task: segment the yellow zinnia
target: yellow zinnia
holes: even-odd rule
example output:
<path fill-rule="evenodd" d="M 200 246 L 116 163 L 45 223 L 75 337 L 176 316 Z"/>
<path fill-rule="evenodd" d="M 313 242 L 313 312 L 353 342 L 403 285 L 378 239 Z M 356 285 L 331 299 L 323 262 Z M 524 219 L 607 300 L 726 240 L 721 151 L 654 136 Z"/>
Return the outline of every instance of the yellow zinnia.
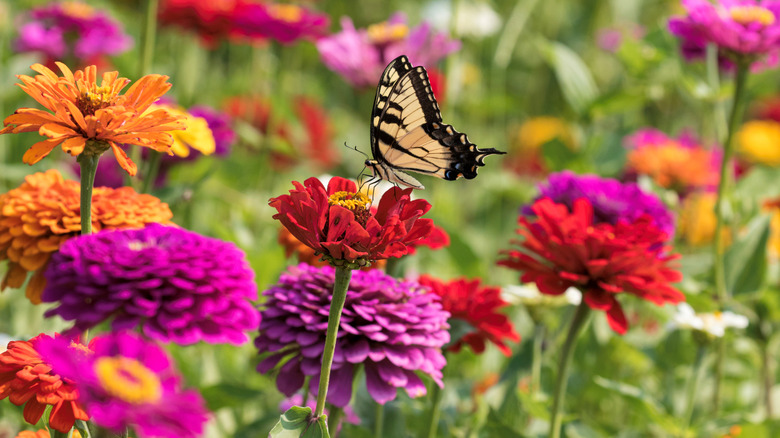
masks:
<path fill-rule="evenodd" d="M 186 120 L 187 128 L 182 130 L 167 131 L 173 138 L 173 142 L 171 146 L 171 150 L 176 156 L 183 157 L 187 157 L 190 153 L 190 149 L 194 149 L 205 155 L 213 154 L 216 146 L 213 134 L 205 118 L 193 116 L 181 108 L 163 104 L 153 104 L 149 111 L 163 109 L 172 115 L 182 117 Z"/>
<path fill-rule="evenodd" d="M 741 128 L 737 133 L 737 139 L 738 151 L 740 155 L 750 162 L 772 166 L 780 166 L 780 123 L 770 120 L 754 120 L 743 124 Z"/>

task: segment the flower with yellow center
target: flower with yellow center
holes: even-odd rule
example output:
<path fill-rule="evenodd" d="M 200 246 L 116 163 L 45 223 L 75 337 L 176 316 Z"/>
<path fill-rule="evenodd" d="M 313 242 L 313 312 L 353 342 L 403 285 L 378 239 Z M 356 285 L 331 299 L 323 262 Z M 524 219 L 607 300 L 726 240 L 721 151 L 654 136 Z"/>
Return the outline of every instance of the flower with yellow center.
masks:
<path fill-rule="evenodd" d="M 630 151 L 627 157 L 628 167 L 639 174 L 649 176 L 661 187 L 683 191 L 688 188 L 710 187 L 716 185 L 718 178 L 717 168 L 713 163 L 712 151 L 698 147 L 686 147 L 673 140 L 661 144 L 639 147 Z"/>
<path fill-rule="evenodd" d="M 738 153 L 747 160 L 752 163 L 763 164 L 769 166 L 780 166 L 780 123 L 770 120 L 755 120 L 744 123 L 736 135 Z"/>
<path fill-rule="evenodd" d="M 763 7 L 755 5 L 742 5 L 738 6 L 735 6 L 729 9 L 729 14 L 733 20 L 741 24 L 746 25 L 754 23 L 758 23 L 764 26 L 769 26 L 775 22 L 775 16 L 771 11 Z"/>
<path fill-rule="evenodd" d="M 406 38 L 409 32 L 408 26 L 404 23 L 390 23 L 386 21 L 368 26 L 367 33 L 369 40 L 374 44 L 379 45 L 383 45 L 402 40 Z"/>
<path fill-rule="evenodd" d="M 161 398 L 162 391 L 160 382 L 155 373 L 148 369 L 144 364 L 133 358 L 104 356 L 95 361 L 95 371 L 100 383 L 107 393 L 122 400 L 132 404 L 155 403 Z"/>
<path fill-rule="evenodd" d="M 130 175 L 135 175 L 137 168 L 121 147 L 131 144 L 169 153 L 173 138 L 166 132 L 186 128 L 184 120 L 163 110 L 146 111 L 152 104 L 170 89 L 171 85 L 163 75 L 147 75 L 137 81 L 123 94 L 119 94 L 130 83 L 129 79 L 119 77 L 117 71 L 104 73 L 99 86 L 97 82 L 97 68 L 93 65 L 73 73 L 65 64 L 57 62 L 63 76 L 59 77 L 51 70 L 40 64 L 34 64 L 31 68 L 41 74 L 33 77 L 18 74 L 21 89 L 51 112 L 33 108 L 21 108 L 4 120 L 5 127 L 0 133 L 37 132 L 48 139 L 33 144 L 23 157 L 25 163 L 32 165 L 50 153 L 56 146 L 61 145 L 64 151 L 74 156 L 84 153 L 88 156 L 99 156 L 110 147 L 120 164 Z"/>
<path fill-rule="evenodd" d="M 190 154 L 190 149 L 194 149 L 205 155 L 209 155 L 214 153 L 216 146 L 214 136 L 205 118 L 200 117 L 196 117 L 190 114 L 181 108 L 168 105 L 161 105 L 153 104 L 146 112 L 151 112 L 159 110 L 163 110 L 176 117 L 180 117 L 186 121 L 186 129 L 167 132 L 173 137 L 173 142 L 171 146 L 171 150 L 176 156 L 183 157 L 188 157 Z"/>
<path fill-rule="evenodd" d="M 66 1 L 59 4 L 63 13 L 71 17 L 82 19 L 88 19 L 94 17 L 96 14 L 94 8 L 87 4 L 79 1 Z"/>

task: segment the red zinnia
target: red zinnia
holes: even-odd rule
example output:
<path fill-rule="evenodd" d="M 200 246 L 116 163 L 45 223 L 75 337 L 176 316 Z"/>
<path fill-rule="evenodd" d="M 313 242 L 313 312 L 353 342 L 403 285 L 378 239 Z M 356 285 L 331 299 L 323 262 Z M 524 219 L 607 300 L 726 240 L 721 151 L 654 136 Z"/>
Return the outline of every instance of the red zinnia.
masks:
<path fill-rule="evenodd" d="M 576 199 L 571 212 L 566 206 L 545 198 L 534 203 L 532 209 L 536 217 L 531 219 L 520 215 L 518 233 L 526 239 L 522 242 L 516 242 L 522 249 L 503 252 L 508 256 L 498 264 L 522 271 L 521 282 L 534 282 L 543 294 L 560 295 L 571 286 L 582 291 L 585 302 L 591 308 L 605 311 L 610 327 L 621 335 L 628 329 L 628 322 L 615 295 L 621 292 L 630 293 L 659 305 L 684 301 L 684 295 L 669 284 L 681 280 L 681 274 L 669 266 L 669 261 L 679 258 L 679 255 L 670 255 L 664 244 L 667 235 L 654 226 L 650 216 L 643 216 L 632 223 L 621 221 L 616 225 L 605 223 L 593 224 L 593 206 L 585 199 Z"/>
<path fill-rule="evenodd" d="M 49 426 L 58 431 L 68 434 L 77 419 L 86 421 L 90 418 L 78 402 L 78 390 L 70 381 L 62 379 L 59 375 L 52 373 L 52 367 L 43 361 L 42 357 L 36 350 L 36 346 L 40 339 L 51 338 L 43 333 L 27 341 L 11 341 L 6 351 L 0 354 L 0 400 L 8 397 L 11 402 L 18 406 L 25 404 L 23 412 L 25 421 L 33 425 L 38 423 L 48 404 L 53 406 L 49 418 Z"/>
<path fill-rule="evenodd" d="M 448 350 L 456 352 L 460 350 L 464 343 L 469 344 L 475 353 L 482 353 L 485 348 L 485 341 L 493 342 L 506 356 L 511 355 L 511 349 L 503 342 L 504 338 L 519 343 L 520 338 L 507 316 L 498 312 L 499 309 L 508 305 L 500 296 L 500 289 L 496 287 L 481 287 L 479 279 L 470 280 L 464 279 L 457 279 L 446 283 L 426 275 L 419 278 L 419 283 L 429 288 L 434 293 L 440 297 L 443 308 L 451 314 L 451 318 L 466 321 L 476 330 L 465 335 L 450 346 Z"/>
<path fill-rule="evenodd" d="M 350 263 L 360 267 L 377 260 L 403 256 L 409 252 L 409 245 L 428 236 L 433 228 L 433 220 L 420 218 L 432 207 L 426 200 L 410 200 L 411 189 L 402 190 L 396 186 L 384 193 L 375 212 L 370 207 L 368 197 L 358 191 L 355 182 L 339 177 L 334 177 L 329 181 L 327 189 L 318 178 L 309 178 L 302 184 L 294 182 L 295 188 L 288 194 L 273 198 L 268 203 L 279 212 L 272 217 L 278 220 L 300 241 L 336 264 Z"/>

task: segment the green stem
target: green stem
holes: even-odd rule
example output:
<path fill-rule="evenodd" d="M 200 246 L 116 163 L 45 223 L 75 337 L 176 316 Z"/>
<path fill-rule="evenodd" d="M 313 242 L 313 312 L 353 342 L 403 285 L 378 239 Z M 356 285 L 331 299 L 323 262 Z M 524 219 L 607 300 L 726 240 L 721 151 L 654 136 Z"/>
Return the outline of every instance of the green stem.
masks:
<path fill-rule="evenodd" d="M 72 430 L 66 433 L 64 433 L 54 429 L 51 429 L 51 437 L 54 438 L 67 438 L 72 436 Z"/>
<path fill-rule="evenodd" d="M 343 419 L 344 415 L 344 409 L 339 407 L 331 406 L 331 408 L 329 411 L 330 414 L 328 418 L 328 428 L 331 438 L 337 438 L 339 433 L 339 427 Z"/>
<path fill-rule="evenodd" d="M 352 273 L 351 269 L 345 266 L 337 266 L 335 269 L 335 277 L 333 293 L 330 307 L 326 337 L 321 369 L 316 408 L 314 416 L 318 418 L 323 414 L 324 410 L 328 387 L 340 320 L 346 297 L 347 291 L 350 281 Z"/>
<path fill-rule="evenodd" d="M 431 411 L 429 416 L 430 420 L 427 438 L 435 438 L 437 435 L 438 426 L 440 417 L 440 410 L 441 404 L 443 397 L 443 390 L 438 385 L 434 383 L 431 398 L 432 396 L 432 400 Z"/>
<path fill-rule="evenodd" d="M 532 351 L 531 377 L 530 388 L 531 396 L 536 399 L 537 399 L 540 394 L 540 388 L 542 357 L 543 352 L 542 348 L 545 335 L 545 326 L 542 324 L 535 324 Z"/>
<path fill-rule="evenodd" d="M 766 409 L 765 418 L 769 419 L 773 418 L 773 414 L 772 389 L 774 385 L 774 375 L 772 372 L 772 357 L 769 350 L 770 348 L 768 341 L 762 343 L 761 347 L 762 361 L 763 389 L 765 408 Z"/>
<path fill-rule="evenodd" d="M 745 86 L 749 72 L 749 63 L 739 62 L 736 69 L 735 88 L 729 117 L 727 134 L 723 147 L 723 156 L 720 171 L 720 176 L 715 207 L 716 223 L 713 248 L 714 254 L 715 300 L 719 302 L 722 308 L 728 295 L 726 288 L 725 267 L 725 247 L 722 235 L 725 220 L 723 206 L 729 184 L 731 175 L 729 171 L 734 148 L 733 143 L 734 135 L 742 118 L 742 114 L 744 110 L 744 94 Z"/>
<path fill-rule="evenodd" d="M 145 3 L 143 28 L 141 38 L 139 62 L 138 71 L 138 77 L 141 77 L 149 73 L 151 67 L 156 35 L 158 4 L 159 0 L 146 0 Z"/>
<path fill-rule="evenodd" d="M 704 360 L 706 356 L 706 349 L 705 345 L 699 345 L 696 355 L 696 358 L 691 370 L 691 374 L 688 381 L 687 388 L 686 410 L 682 418 L 683 422 L 683 426 L 680 432 L 681 437 L 685 437 L 692 421 L 695 402 L 695 396 L 700 382 L 704 374 Z"/>
<path fill-rule="evenodd" d="M 376 403 L 375 425 L 374 434 L 374 438 L 382 438 L 383 434 L 384 424 L 384 404 Z"/>
<path fill-rule="evenodd" d="M 162 153 L 154 151 L 150 151 L 150 155 L 147 163 L 143 181 L 141 189 L 141 193 L 149 193 L 154 185 L 154 181 L 155 181 L 159 172 L 162 158 Z"/>
<path fill-rule="evenodd" d="M 565 396 L 569 370 L 573 354 L 575 343 L 581 331 L 585 326 L 588 320 L 590 313 L 590 309 L 587 305 L 585 300 L 583 299 L 572 318 L 568 333 L 561 351 L 558 374 L 556 382 L 554 396 L 549 437 L 552 438 L 559 438 L 561 430 L 563 413 L 563 400 Z"/>
<path fill-rule="evenodd" d="M 80 165 L 81 178 L 80 201 L 81 235 L 87 235 L 92 233 L 91 209 L 92 203 L 92 194 L 99 157 L 99 155 L 88 155 L 84 153 L 79 155 L 77 160 Z"/>

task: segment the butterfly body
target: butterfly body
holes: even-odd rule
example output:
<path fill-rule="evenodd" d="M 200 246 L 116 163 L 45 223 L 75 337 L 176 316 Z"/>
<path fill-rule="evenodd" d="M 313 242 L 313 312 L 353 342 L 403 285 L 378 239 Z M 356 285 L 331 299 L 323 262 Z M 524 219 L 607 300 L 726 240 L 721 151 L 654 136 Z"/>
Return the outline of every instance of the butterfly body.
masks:
<path fill-rule="evenodd" d="M 480 149 L 469 141 L 467 135 L 457 131 L 450 125 L 444 124 L 425 69 L 421 66 L 413 67 L 405 56 L 399 56 L 387 66 L 378 85 L 371 120 L 371 147 L 373 158 L 366 161 L 366 166 L 371 168 L 375 178 L 386 180 L 392 183 L 422 189 L 422 184 L 406 172 L 408 171 L 431 175 L 447 180 L 454 180 L 460 177 L 471 179 L 477 176 L 477 166 L 484 166 L 483 159 L 488 155 L 505 153 L 492 148 Z"/>

